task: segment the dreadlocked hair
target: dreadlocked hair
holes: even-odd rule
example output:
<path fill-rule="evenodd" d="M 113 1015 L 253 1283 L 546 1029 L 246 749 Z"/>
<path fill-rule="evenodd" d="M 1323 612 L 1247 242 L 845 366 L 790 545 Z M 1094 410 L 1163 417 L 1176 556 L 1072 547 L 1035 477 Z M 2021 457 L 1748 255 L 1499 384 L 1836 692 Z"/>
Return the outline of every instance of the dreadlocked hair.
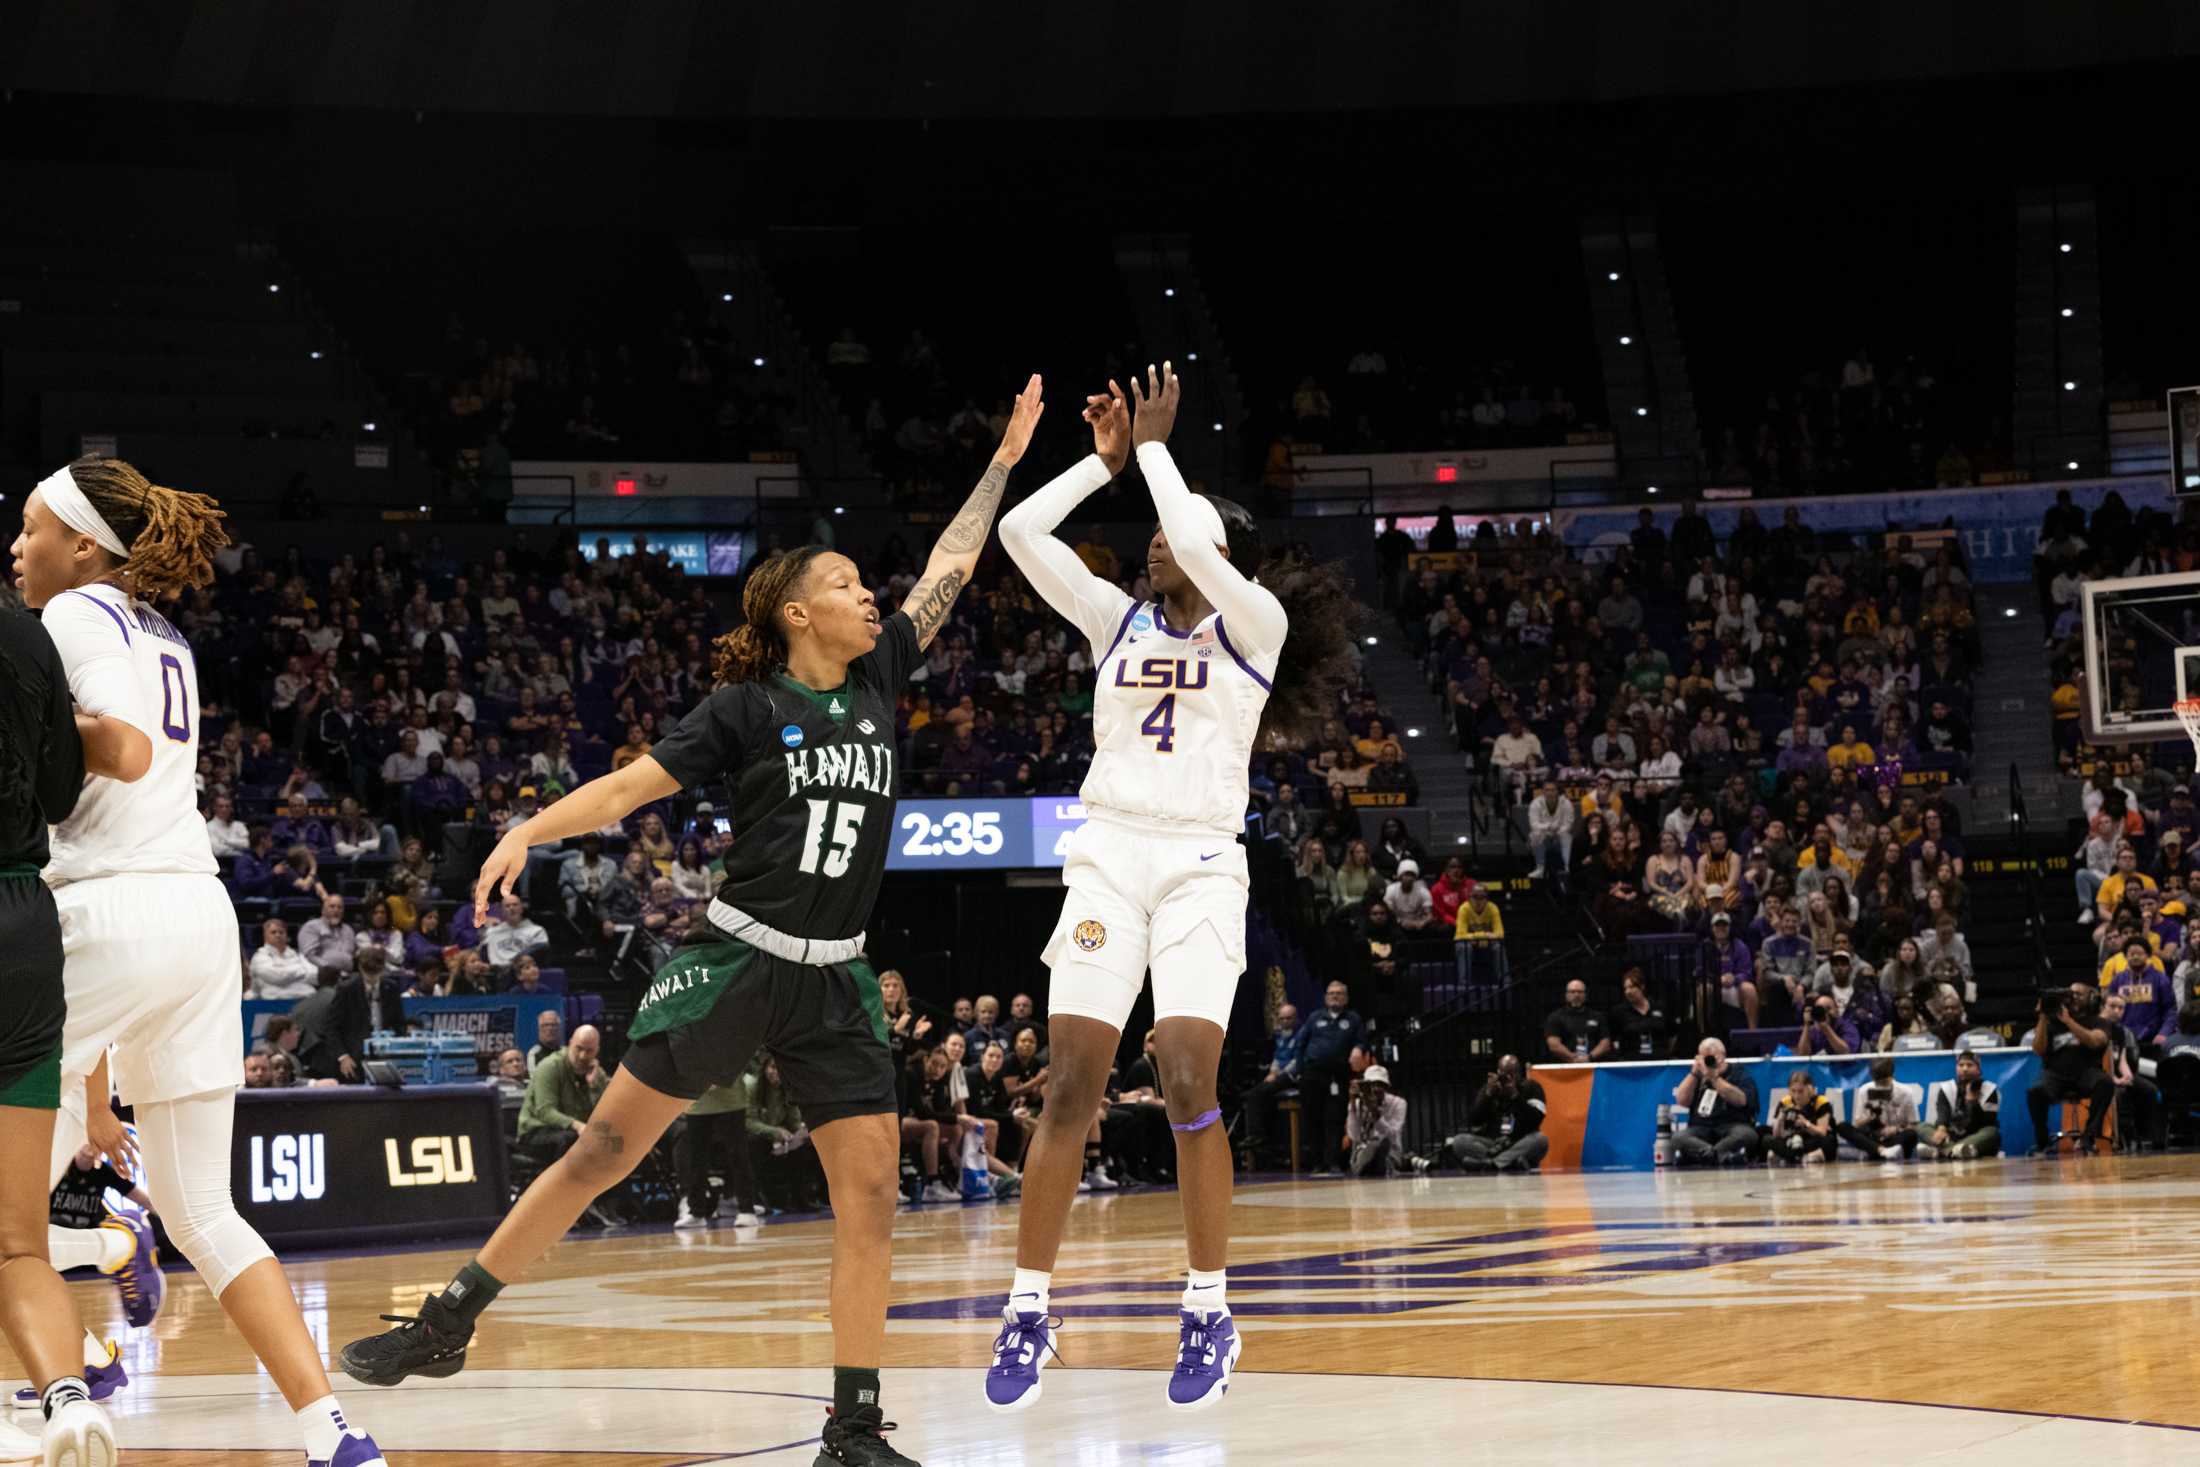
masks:
<path fill-rule="evenodd" d="M 188 589 L 211 585 L 215 575 L 214 556 L 232 542 L 221 522 L 227 517 L 212 497 L 153 484 L 126 461 L 86 454 L 66 466 L 79 489 L 130 551 L 122 566 L 131 593 L 149 601 L 173 597 Z"/>
<path fill-rule="evenodd" d="M 1258 566 L 1257 581 L 1278 598 L 1288 618 L 1288 629 L 1256 736 L 1256 747 L 1270 748 L 1276 740 L 1304 740 L 1335 714 L 1340 695 L 1356 675 L 1356 634 L 1365 614 L 1341 563 L 1310 564 L 1286 549 L 1265 557 L 1259 524 L 1244 506 L 1215 495 L 1201 495 L 1220 514 L 1231 561 L 1237 567 Z"/>
<path fill-rule="evenodd" d="M 774 556 L 755 566 L 743 591 L 742 604 L 745 623 L 715 640 L 715 676 L 719 686 L 761 680 L 787 664 L 789 648 L 779 609 L 788 601 L 796 598 L 816 557 L 829 552 L 826 546 L 812 543 Z"/>

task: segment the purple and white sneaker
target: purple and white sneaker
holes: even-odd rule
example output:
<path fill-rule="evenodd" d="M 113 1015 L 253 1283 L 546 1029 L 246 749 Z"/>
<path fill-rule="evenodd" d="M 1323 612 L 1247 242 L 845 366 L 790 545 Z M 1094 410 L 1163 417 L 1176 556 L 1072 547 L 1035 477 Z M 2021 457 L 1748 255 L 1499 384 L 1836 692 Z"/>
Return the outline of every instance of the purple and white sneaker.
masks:
<path fill-rule="evenodd" d="M 107 1342 L 109 1358 L 106 1363 L 86 1366 L 81 1373 L 88 1388 L 89 1400 L 103 1402 L 129 1382 L 115 1342 Z M 12 1404 L 19 1411 L 43 1410 L 39 1393 L 34 1387 L 26 1386 L 15 1391 Z"/>
<path fill-rule="evenodd" d="M 1180 1351 L 1168 1388 L 1168 1405 L 1177 1410 L 1200 1410 L 1219 1402 L 1228 1390 L 1231 1375 L 1242 1354 L 1242 1341 L 1228 1312 L 1203 1312 L 1180 1311 Z"/>
<path fill-rule="evenodd" d="M 134 1328 L 142 1328 L 152 1323 L 162 1304 L 165 1286 L 152 1229 L 142 1214 L 134 1211 L 126 1213 L 112 1213 L 100 1226 L 122 1232 L 134 1242 L 130 1257 L 108 1273 L 118 1286 L 128 1323 Z"/>
<path fill-rule="evenodd" d="M 306 1467 L 389 1467 L 372 1437 L 355 1429 L 347 1433 L 339 1442 L 332 1459 L 309 1459 Z"/>
<path fill-rule="evenodd" d="M 1037 1312 L 1018 1312 L 1009 1307 L 1004 1308 L 1004 1325 L 995 1342 L 993 1363 L 986 1376 L 986 1396 L 991 1409 L 1002 1414 L 1021 1411 L 1036 1403 L 1041 1393 L 1040 1373 L 1051 1358 L 1059 1359 L 1054 1337 L 1062 1322 L 1061 1317 Z"/>

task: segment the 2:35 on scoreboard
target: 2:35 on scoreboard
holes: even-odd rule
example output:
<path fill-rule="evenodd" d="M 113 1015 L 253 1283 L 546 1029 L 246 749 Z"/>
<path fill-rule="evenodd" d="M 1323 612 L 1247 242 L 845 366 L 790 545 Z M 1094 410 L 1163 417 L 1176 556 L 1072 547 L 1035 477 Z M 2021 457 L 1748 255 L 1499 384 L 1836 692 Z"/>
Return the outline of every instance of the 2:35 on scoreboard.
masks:
<path fill-rule="evenodd" d="M 904 799 L 899 805 L 886 868 L 891 871 L 1058 868 L 1064 864 L 1067 839 L 1085 820 L 1082 804 L 1072 796 L 1043 796 L 1030 798 Z"/>

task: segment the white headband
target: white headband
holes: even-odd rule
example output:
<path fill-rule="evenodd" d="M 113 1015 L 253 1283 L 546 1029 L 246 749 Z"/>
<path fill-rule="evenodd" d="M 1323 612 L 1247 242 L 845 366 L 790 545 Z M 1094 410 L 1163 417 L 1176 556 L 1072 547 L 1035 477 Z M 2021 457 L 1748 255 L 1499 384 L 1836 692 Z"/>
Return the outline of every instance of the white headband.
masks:
<path fill-rule="evenodd" d="M 102 547 L 121 559 L 127 560 L 130 552 L 81 490 L 68 467 L 64 466 L 38 484 L 36 491 L 43 495 L 47 509 L 71 529 L 90 536 Z"/>
<path fill-rule="evenodd" d="M 1201 518 L 1208 541 L 1218 546 L 1227 546 L 1228 537 L 1220 512 L 1204 497 L 1196 494 L 1190 497 L 1194 513 Z"/>

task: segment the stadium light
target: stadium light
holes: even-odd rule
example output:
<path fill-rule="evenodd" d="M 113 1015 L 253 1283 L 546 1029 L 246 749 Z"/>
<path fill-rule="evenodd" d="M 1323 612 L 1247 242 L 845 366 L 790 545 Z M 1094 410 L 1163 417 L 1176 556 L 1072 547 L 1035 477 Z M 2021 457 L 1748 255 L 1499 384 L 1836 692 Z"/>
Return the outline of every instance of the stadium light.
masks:
<path fill-rule="evenodd" d="M 1651 495 L 1656 495 L 1659 491 L 1657 486 L 1653 484 L 1646 486 L 1646 492 Z"/>
<path fill-rule="evenodd" d="M 1616 271 L 1610 271 L 1607 276 L 1608 281 L 1617 282 L 1620 278 L 1620 273 Z"/>
<path fill-rule="evenodd" d="M 1215 421 L 1212 425 L 1212 431 L 1220 433 L 1224 430 L 1224 424 L 1220 421 Z"/>
<path fill-rule="evenodd" d="M 2068 319 L 2072 317 L 2074 313 L 2072 308 L 2065 307 L 2060 310 L 2061 317 Z"/>
<path fill-rule="evenodd" d="M 419 512 L 425 513 L 429 511 L 429 506 L 423 503 L 418 506 Z"/>
<path fill-rule="evenodd" d="M 1405 730 L 1407 738 L 1418 738 L 1421 734 L 1420 728 L 1416 727 L 1409 727 Z"/>
<path fill-rule="evenodd" d="M 1641 417 L 1645 417 L 1649 414 L 1647 407 L 1636 407 L 1635 412 L 1636 416 Z"/>
<path fill-rule="evenodd" d="M 317 361 L 322 359 L 322 352 L 316 349 L 309 352 L 309 359 Z"/>
<path fill-rule="evenodd" d="M 1455 844 L 1463 846 L 1468 844 L 1468 837 L 1464 835 L 1456 837 Z"/>
<path fill-rule="evenodd" d="M 2004 612 L 2005 618 L 2014 618 L 2017 614 L 2015 607 L 2007 607 Z"/>
<path fill-rule="evenodd" d="M 839 516 L 844 514 L 844 506 L 835 506 L 833 511 L 834 515 Z"/>
<path fill-rule="evenodd" d="M 362 423 L 363 431 L 370 433 L 377 431 L 377 423 L 371 419 Z"/>
<path fill-rule="evenodd" d="M 732 292 L 722 292 L 720 301 L 730 303 L 734 298 Z"/>
<path fill-rule="evenodd" d="M 766 365 L 766 358 L 760 355 L 752 358 L 752 366 L 760 368 Z"/>
<path fill-rule="evenodd" d="M 2067 254 L 2072 252 L 2073 248 L 2072 244 L 2065 242 L 2060 245 L 2060 252 Z"/>
<path fill-rule="evenodd" d="M 1630 335 L 1622 335 L 1618 338 L 1619 344 L 1624 346 L 1631 345 L 1632 339 Z"/>
<path fill-rule="evenodd" d="M 2080 466 L 2079 461 L 2075 460 L 2069 460 L 2066 465 L 2069 470 L 2074 471 L 2078 470 Z"/>
<path fill-rule="evenodd" d="M 1192 352 L 1187 352 L 1187 360 L 1195 362 L 1199 359 L 1196 351 Z"/>
<path fill-rule="evenodd" d="M 279 293 L 281 286 L 277 283 L 270 283 L 267 287 L 269 293 Z"/>
<path fill-rule="evenodd" d="M 1364 639 L 1366 645 L 1372 646 L 1378 644 L 1378 637 L 1371 635 Z"/>
<path fill-rule="evenodd" d="M 1173 298 L 1176 292 L 1173 287 L 1165 287 L 1164 292 L 1165 298 Z"/>
<path fill-rule="evenodd" d="M 2077 383 L 2073 380 L 2066 380 L 2063 385 L 2065 391 L 2076 391 Z"/>

